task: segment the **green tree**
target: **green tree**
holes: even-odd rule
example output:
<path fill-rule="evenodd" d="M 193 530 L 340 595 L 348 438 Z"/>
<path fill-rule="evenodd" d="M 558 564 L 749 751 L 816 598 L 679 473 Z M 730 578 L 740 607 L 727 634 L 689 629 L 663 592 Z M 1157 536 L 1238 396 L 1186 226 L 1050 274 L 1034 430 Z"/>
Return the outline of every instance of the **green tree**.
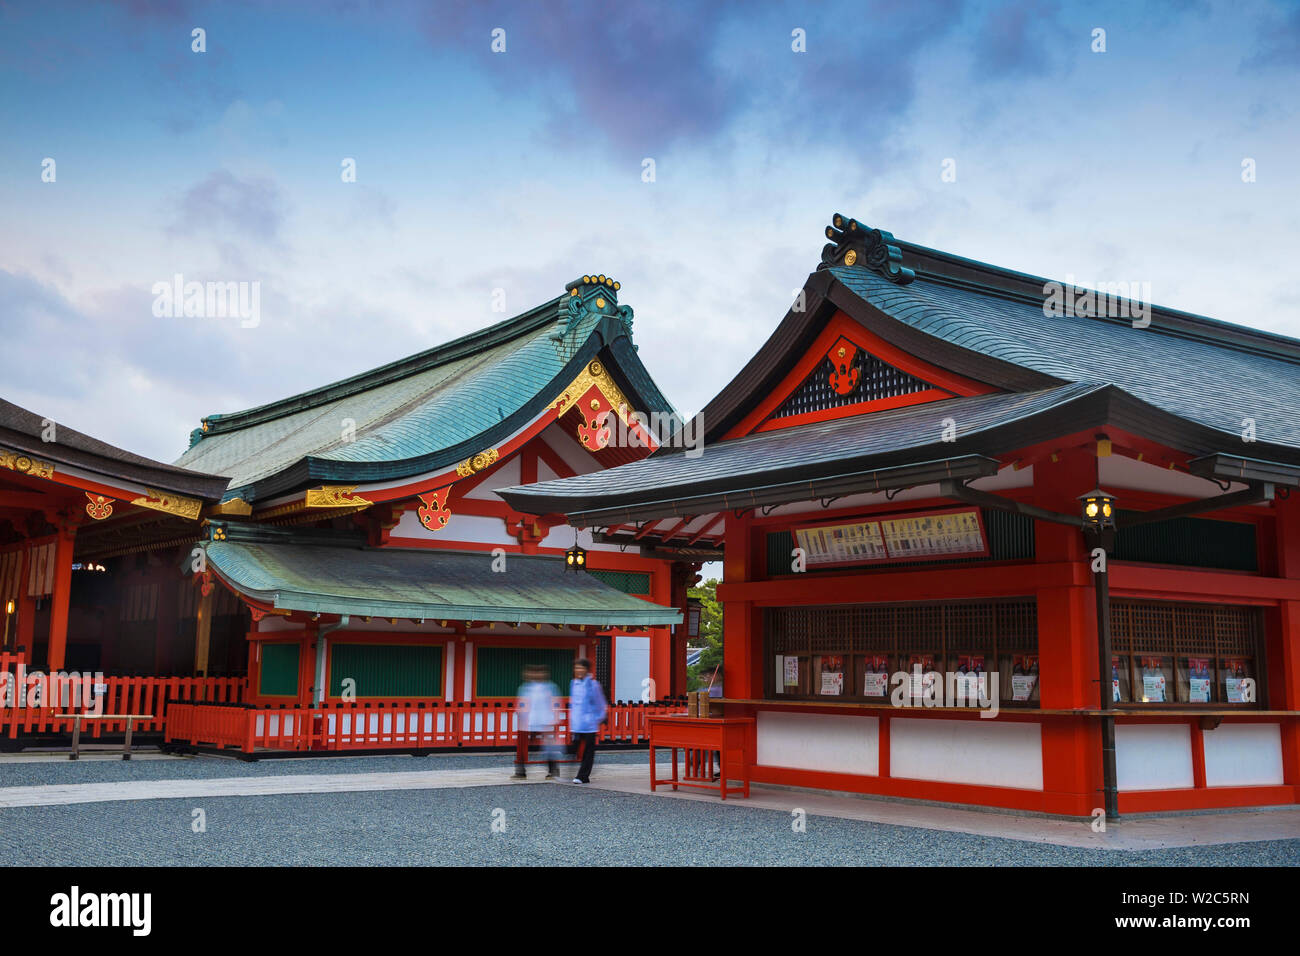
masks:
<path fill-rule="evenodd" d="M 723 660 L 723 618 L 722 607 L 716 598 L 717 579 L 711 578 L 699 586 L 688 589 L 688 597 L 701 601 L 700 636 L 691 642 L 696 646 L 703 642 L 705 649 L 698 663 L 688 668 L 688 690 L 702 690 L 708 687 L 709 680 L 715 669 L 721 667 Z"/>

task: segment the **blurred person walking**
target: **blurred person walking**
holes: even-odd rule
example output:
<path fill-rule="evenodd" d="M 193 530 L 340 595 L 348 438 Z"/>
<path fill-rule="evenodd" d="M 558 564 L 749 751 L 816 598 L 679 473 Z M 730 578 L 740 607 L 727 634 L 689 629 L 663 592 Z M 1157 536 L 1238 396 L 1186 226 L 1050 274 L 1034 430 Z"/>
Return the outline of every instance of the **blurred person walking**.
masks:
<path fill-rule="evenodd" d="M 573 679 L 571 683 L 569 702 L 570 713 L 569 722 L 572 743 L 576 747 L 580 761 L 578 772 L 573 782 L 577 784 L 589 784 L 596 746 L 596 735 L 607 714 L 607 704 L 601 686 L 590 673 L 590 661 L 584 658 L 575 662 Z"/>
<path fill-rule="evenodd" d="M 547 759 L 548 771 L 545 779 L 554 779 L 558 774 L 559 746 L 555 736 L 555 699 L 559 689 L 549 679 L 545 668 L 533 664 L 524 671 L 524 682 L 518 690 L 517 747 L 514 778 L 526 780 L 526 765 L 530 746 L 535 742 L 540 743 Z"/>

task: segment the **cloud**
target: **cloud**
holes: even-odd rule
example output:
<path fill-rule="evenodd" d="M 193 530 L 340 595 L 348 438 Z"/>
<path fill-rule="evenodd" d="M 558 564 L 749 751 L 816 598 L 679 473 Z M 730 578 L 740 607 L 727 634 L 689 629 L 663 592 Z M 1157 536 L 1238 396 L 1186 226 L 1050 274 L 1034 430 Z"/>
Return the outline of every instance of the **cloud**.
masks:
<path fill-rule="evenodd" d="M 1018 0 L 1001 6 L 987 15 L 980 28 L 976 48 L 979 52 L 976 61 L 986 76 L 994 78 L 1043 75 L 1049 71 L 1061 48 L 1063 28 L 1056 19 L 1059 8 L 1036 0 Z M 1083 44 L 1086 34 L 1080 34 L 1079 43 Z"/>
<path fill-rule="evenodd" d="M 859 141 L 881 133 L 878 123 L 904 112 L 911 102 L 916 61 L 921 51 L 960 22 L 961 0 L 938 0 L 921 17 L 910 4 L 884 0 L 816 5 L 790 3 L 758 7 L 724 0 L 671 6 L 630 1 L 613 8 L 598 2 L 521 4 L 496 2 L 457 3 L 414 14 L 437 52 L 459 50 L 506 91 L 528 90 L 538 97 L 552 139 L 580 146 L 603 141 L 625 156 L 659 155 L 677 143 L 699 144 L 718 140 L 749 116 L 764 118 L 765 133 L 796 141 L 829 133 L 852 132 Z M 494 28 L 506 30 L 506 52 L 492 53 L 490 43 Z M 806 53 L 792 50 L 792 30 L 805 31 Z"/>
<path fill-rule="evenodd" d="M 240 179 L 227 170 L 221 169 L 213 172 L 186 192 L 178 204 L 177 217 L 168 228 L 169 235 L 216 235 L 227 233 L 241 238 L 268 241 L 276 240 L 284 220 L 284 200 L 281 190 L 273 180 L 258 178 Z"/>
<path fill-rule="evenodd" d="M 1242 66 L 1245 70 L 1279 67 L 1294 69 L 1300 66 L 1300 7 L 1292 7 L 1287 15 L 1267 18 L 1258 31 L 1258 50 L 1243 61 Z"/>

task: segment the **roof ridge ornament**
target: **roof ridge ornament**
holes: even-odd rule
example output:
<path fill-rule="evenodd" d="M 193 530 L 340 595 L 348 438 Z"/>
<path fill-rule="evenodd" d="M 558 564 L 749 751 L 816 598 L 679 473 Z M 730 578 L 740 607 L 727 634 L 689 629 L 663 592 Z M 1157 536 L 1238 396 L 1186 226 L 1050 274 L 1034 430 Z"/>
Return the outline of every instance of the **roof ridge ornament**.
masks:
<path fill-rule="evenodd" d="M 565 289 L 568 295 L 561 298 L 557 313 L 557 321 L 562 327 L 550 336 L 553 341 L 561 344 L 584 318 L 592 314 L 615 316 L 621 319 L 629 337 L 632 333 L 633 313 L 632 307 L 618 304 L 617 297 L 621 284 L 609 276 L 592 274 L 583 276 L 566 284 Z"/>
<path fill-rule="evenodd" d="M 891 233 L 878 229 L 870 229 L 857 220 L 836 213 L 825 231 L 826 237 L 832 241 L 822 249 L 822 269 L 837 265 L 855 266 L 859 264 L 874 271 L 899 284 L 908 284 L 915 279 L 915 271 L 901 265 L 902 257 L 900 249 Z"/>

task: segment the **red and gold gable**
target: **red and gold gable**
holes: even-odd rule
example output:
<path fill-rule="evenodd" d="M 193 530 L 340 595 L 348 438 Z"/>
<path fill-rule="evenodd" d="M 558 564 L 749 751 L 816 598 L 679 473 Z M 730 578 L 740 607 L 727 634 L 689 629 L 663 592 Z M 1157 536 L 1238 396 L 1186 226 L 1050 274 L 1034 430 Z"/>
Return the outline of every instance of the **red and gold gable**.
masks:
<path fill-rule="evenodd" d="M 837 311 L 809 349 L 792 366 L 782 382 L 739 423 L 726 434 L 727 438 L 906 406 L 996 391 L 992 387 L 957 375 L 915 357 L 886 342 L 844 314 Z"/>

